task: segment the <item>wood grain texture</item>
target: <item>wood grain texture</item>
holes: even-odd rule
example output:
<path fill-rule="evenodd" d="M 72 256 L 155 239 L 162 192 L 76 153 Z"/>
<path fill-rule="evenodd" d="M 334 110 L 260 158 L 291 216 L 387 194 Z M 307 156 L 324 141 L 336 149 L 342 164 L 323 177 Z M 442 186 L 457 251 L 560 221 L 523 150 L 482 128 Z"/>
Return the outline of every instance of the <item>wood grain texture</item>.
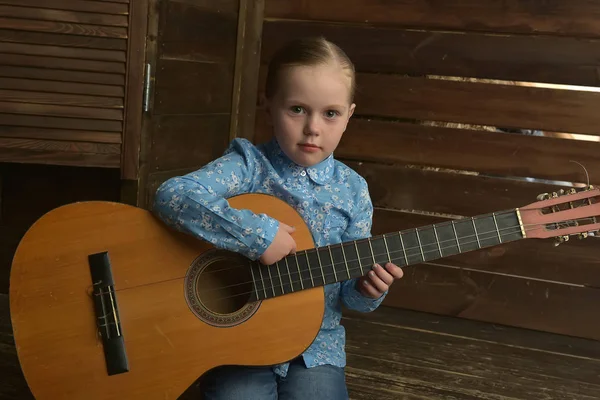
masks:
<path fill-rule="evenodd" d="M 558 247 L 554 247 L 552 239 L 536 240 L 524 240 L 443 258 L 431 262 L 440 265 L 501 275 L 506 275 L 518 278 L 546 281 L 551 284 L 561 283 L 600 288 L 600 278 L 597 273 L 598 263 L 596 256 L 599 239 L 592 238 L 581 241 L 574 239 Z M 390 233 L 408 229 L 413 229 L 452 220 L 449 218 L 435 215 L 396 211 L 391 209 L 376 207 L 374 215 L 373 226 L 374 234 Z"/>
<path fill-rule="evenodd" d="M 234 79 L 230 131 L 229 139 L 231 140 L 236 137 L 243 137 L 252 141 L 254 134 L 258 78 L 260 66 L 263 21 L 264 7 L 264 0 L 257 1 L 253 0 L 242 0 L 240 4 L 240 9 Z"/>
<path fill-rule="evenodd" d="M 44 68 L 50 68 L 68 70 L 85 71 L 120 74 L 125 74 L 125 64 L 121 62 L 117 62 L 77 59 L 73 59 L 57 57 L 16 54 L 2 54 L 1 64 L 5 65 Z"/>
<path fill-rule="evenodd" d="M 160 5 L 160 11 L 161 15 L 158 34 L 162 43 L 159 48 L 159 58 L 172 59 L 202 62 L 213 62 L 229 64 L 233 64 L 235 60 L 235 52 L 237 40 L 238 10 L 238 2 L 214 2 L 208 1 L 196 2 L 163 1 Z"/>
<path fill-rule="evenodd" d="M 9 78 L 0 77 L 0 89 L 8 89 L 26 91 L 73 94 L 91 95 L 111 97 L 122 99 L 125 95 L 123 87 L 117 86 L 94 84 L 88 84 L 68 82 L 59 82 L 51 80 L 31 79 Z M 0 75 L 3 73 L 0 70 Z"/>
<path fill-rule="evenodd" d="M 535 129 L 573 133 L 600 134 L 600 114 L 596 112 L 600 107 L 600 93 L 517 86 L 417 78 L 407 78 L 393 75 L 373 74 L 359 74 L 357 78 L 358 86 L 356 97 L 357 104 L 356 115 L 365 115 L 398 118 L 412 118 L 416 119 L 489 125 L 504 127 Z"/>
<path fill-rule="evenodd" d="M 29 104 L 40 104 L 69 105 L 83 107 L 96 107 L 108 109 L 123 109 L 123 99 L 121 98 L 98 96 L 79 95 L 75 94 L 53 93 L 28 91 L 16 90 L 0 89 L 0 101 L 5 102 L 21 102 Z"/>
<path fill-rule="evenodd" d="M 0 113 L 24 114 L 24 115 L 72 117 L 79 118 L 102 119 L 120 121 L 123 119 L 123 111 L 118 109 L 110 109 L 87 107 L 80 107 L 63 105 L 33 104 L 13 102 L 6 102 L 0 101 Z"/>
<path fill-rule="evenodd" d="M 202 63 L 164 59 L 160 59 L 157 66 L 156 77 L 154 112 L 158 114 L 192 114 L 231 113 L 233 78 L 233 64 L 209 63 Z"/>
<path fill-rule="evenodd" d="M 93 25 L 77 23 L 59 22 L 25 19 L 0 18 L 0 28 L 26 31 L 69 34 L 113 38 L 127 38 L 127 29 L 123 27 L 114 27 Z"/>
<path fill-rule="evenodd" d="M 83 59 L 86 60 L 97 60 L 104 61 L 125 62 L 125 52 L 114 50 L 101 50 L 95 49 L 73 48 L 58 46 L 38 45 L 15 43 L 4 43 L 0 42 L 0 53 L 32 55 Z"/>
<path fill-rule="evenodd" d="M 44 0 L 0 0 L 0 4 L 13 5 L 28 7 L 43 8 L 59 10 L 76 11 L 93 12 L 105 14 L 124 15 L 128 14 L 128 6 L 122 2 L 124 4 L 119 4 L 115 2 L 102 1 L 74 0 L 54 0 L 51 2 Z"/>
<path fill-rule="evenodd" d="M 151 149 L 153 156 L 149 161 L 151 172 L 185 168 L 199 168 L 213 159 L 220 154 L 229 142 L 226 133 L 229 129 L 230 117 L 227 113 L 219 115 L 172 115 L 156 117 L 151 137 L 152 143 Z M 180 145 L 185 142 L 185 146 Z"/>
<path fill-rule="evenodd" d="M 44 20 L 58 22 L 70 22 L 88 24 L 102 26 L 107 26 L 128 27 L 128 20 L 126 15 L 113 15 L 101 13 L 54 10 L 46 8 L 39 8 L 4 5 L 0 4 L 0 15 L 5 17 L 14 18 L 38 20 Z"/>
<path fill-rule="evenodd" d="M 122 122 L 118 121 L 91 119 L 67 117 L 61 117 L 41 116 L 29 115 L 25 118 L 19 114 L 6 114 L 0 113 L 0 124 L 13 126 L 45 128 L 52 128 L 73 130 L 108 131 L 118 133 L 120 136 L 123 129 Z M 19 109 L 4 107 L 9 112 L 15 112 Z"/>
<path fill-rule="evenodd" d="M 90 131 L 60 129 L 25 127 L 0 125 L 1 136 L 5 138 L 19 138 L 38 139 L 76 141 L 96 143 L 122 143 L 122 138 L 120 132 L 112 132 Z"/>
<path fill-rule="evenodd" d="M 436 32 L 420 30 L 407 30 L 382 27 L 374 27 L 369 24 L 346 24 L 274 19 L 265 21 L 261 57 L 265 65 L 276 50 L 289 40 L 300 37 L 322 35 L 340 46 L 348 55 L 360 72 L 372 72 L 406 74 L 412 76 L 439 75 L 471 77 L 479 78 L 592 86 L 600 86 L 600 77 L 597 72 L 600 65 L 600 41 L 566 37 L 503 35 L 476 33 Z"/>
<path fill-rule="evenodd" d="M 600 37 L 600 29 L 596 22 L 600 17 L 600 5 L 594 2 L 579 0 L 568 2 L 561 0 L 553 0 L 544 2 L 512 0 L 500 2 L 492 0 L 474 1 L 453 0 L 441 2 L 403 0 L 391 2 L 386 0 L 357 0 L 321 2 L 312 1 L 292 2 L 285 0 L 267 0 L 264 17 L 271 18 L 364 23 L 375 25 L 400 26 L 409 28 L 508 33 L 545 34 L 587 37 Z"/>
<path fill-rule="evenodd" d="M 486 125 L 506 128 L 547 130 L 553 132 L 564 132 L 596 135 L 600 134 L 600 114 L 595 112 L 600 106 L 600 92 L 569 90 L 473 82 L 408 77 L 394 74 L 357 73 L 356 105 L 355 116 L 449 122 Z M 263 94 L 266 78 L 266 65 L 262 64 L 259 75 L 259 91 Z"/>
<path fill-rule="evenodd" d="M 544 398 L 550 399 L 589 400 L 600 396 L 599 376 L 600 372 L 600 358 L 596 341 L 563 336 L 405 310 L 401 310 L 383 306 L 371 313 L 346 312 L 342 321 L 347 333 L 347 363 L 346 372 L 350 398 L 360 400 L 391 399 L 507 399 L 524 400 Z"/>
<path fill-rule="evenodd" d="M 141 137 L 144 91 L 146 79 L 146 44 L 149 0 L 141 0 L 136 2 L 130 7 L 129 34 L 127 57 L 127 84 L 125 88 L 125 98 L 123 143 L 121 165 L 121 177 L 125 180 L 138 180 L 139 174 Z"/>
<path fill-rule="evenodd" d="M 120 165 L 120 145 L 116 144 L 77 142 L 72 142 L 61 140 L 43 140 L 15 138 L 0 138 L 0 162 L 8 162 L 12 163 L 25 162 L 33 162 L 45 164 L 62 165 L 83 165 L 96 167 L 113 168 L 118 168 Z"/>
<path fill-rule="evenodd" d="M 5 42 L 22 43 L 38 44 L 60 46 L 65 46 L 75 48 L 99 49 L 110 50 L 126 50 L 127 43 L 127 39 L 120 39 L 96 37 L 45 33 L 31 32 L 14 30 L 0 29 L 0 40 Z"/>
<path fill-rule="evenodd" d="M 600 144 L 596 142 L 547 137 L 542 137 L 467 129 L 437 127 L 414 123 L 352 117 L 335 153 L 337 157 L 345 160 L 403 164 L 473 171 L 489 175 L 520 177 L 531 177 L 558 181 L 579 182 L 586 182 L 586 175 L 582 168 L 570 160 L 576 160 L 584 165 L 592 177 L 600 173 L 600 165 L 597 155 L 600 150 Z M 269 139 L 272 135 L 264 109 L 259 108 L 255 120 L 255 140 L 260 143 Z M 365 151 L 365 140 L 369 137 L 369 150 Z"/>
<path fill-rule="evenodd" d="M 491 212 L 525 206 L 536 201 L 537 194 L 555 191 L 565 186 L 496 177 L 490 177 L 409 167 L 386 165 L 369 162 L 347 162 L 345 163 L 352 168 L 367 180 L 372 200 L 375 206 L 403 210 L 413 210 L 470 217 Z"/>
<path fill-rule="evenodd" d="M 121 74 L 111 74 L 91 72 L 77 71 L 19 66 L 12 66 L 0 65 L 0 76 L 16 78 L 24 78 L 48 80 L 63 82 L 75 82 L 99 84 L 114 86 L 124 86 L 125 82 L 125 76 Z"/>
<path fill-rule="evenodd" d="M 593 238 L 586 243 L 569 243 L 564 247 L 577 246 L 568 250 L 554 249 L 550 240 L 534 241 L 530 244 L 512 244 L 474 252 L 435 263 L 424 263 L 403 268 L 405 276 L 393 285 L 383 304 L 391 306 L 500 324 L 599 340 L 600 336 L 600 325 L 592 321 L 593 308 L 587 305 L 597 301 L 600 294 L 597 284 L 597 261 L 595 255 L 596 244 Z M 374 219 L 374 234 L 389 232 L 391 227 L 402 226 L 406 229 L 436 222 L 436 218 L 413 218 L 409 215 L 391 211 L 377 210 Z M 575 260 L 569 258 L 573 253 L 581 264 L 573 267 Z"/>

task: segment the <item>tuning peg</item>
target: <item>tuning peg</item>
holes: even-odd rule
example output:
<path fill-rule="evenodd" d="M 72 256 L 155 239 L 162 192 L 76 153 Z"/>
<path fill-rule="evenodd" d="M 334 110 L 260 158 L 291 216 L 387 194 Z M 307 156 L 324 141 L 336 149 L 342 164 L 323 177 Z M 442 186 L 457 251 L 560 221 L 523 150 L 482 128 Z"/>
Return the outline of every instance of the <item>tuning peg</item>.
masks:
<path fill-rule="evenodd" d="M 571 188 L 568 192 L 568 194 L 576 194 L 577 192 L 578 191 L 574 188 Z"/>
<path fill-rule="evenodd" d="M 554 245 L 556 247 L 565 242 L 569 240 L 569 236 L 567 235 L 562 235 L 564 236 L 560 236 L 556 237 L 556 239 Z"/>
<path fill-rule="evenodd" d="M 582 240 L 588 237 L 589 236 L 588 232 L 582 232 L 581 234 L 580 232 L 577 236 L 579 240 Z"/>
<path fill-rule="evenodd" d="M 542 193 L 537 196 L 537 200 L 546 200 L 550 198 L 550 195 L 547 193 Z"/>
<path fill-rule="evenodd" d="M 565 195 L 566 193 L 564 189 L 560 189 L 558 192 L 558 195 L 561 196 Z"/>
<path fill-rule="evenodd" d="M 596 188 L 592 185 L 590 185 L 586 187 L 586 190 L 589 191 L 593 190 Z"/>

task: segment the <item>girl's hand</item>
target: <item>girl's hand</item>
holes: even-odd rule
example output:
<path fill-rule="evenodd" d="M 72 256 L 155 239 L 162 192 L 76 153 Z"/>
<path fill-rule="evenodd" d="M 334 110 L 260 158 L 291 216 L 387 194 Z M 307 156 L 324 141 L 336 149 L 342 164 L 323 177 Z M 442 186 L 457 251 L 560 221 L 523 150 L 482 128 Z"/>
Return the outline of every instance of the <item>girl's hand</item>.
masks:
<path fill-rule="evenodd" d="M 366 297 L 376 299 L 382 296 L 387 291 L 394 281 L 395 279 L 399 279 L 403 277 L 403 270 L 399 267 L 392 263 L 387 263 L 384 268 L 377 263 L 373 268 L 366 276 L 361 277 L 358 281 L 358 290 Z"/>
<path fill-rule="evenodd" d="M 261 256 L 259 259 L 262 264 L 267 265 L 273 264 L 288 255 L 296 252 L 296 244 L 291 235 L 295 230 L 295 228 L 289 226 L 280 221 L 278 230 L 271 245 L 267 249 Z"/>

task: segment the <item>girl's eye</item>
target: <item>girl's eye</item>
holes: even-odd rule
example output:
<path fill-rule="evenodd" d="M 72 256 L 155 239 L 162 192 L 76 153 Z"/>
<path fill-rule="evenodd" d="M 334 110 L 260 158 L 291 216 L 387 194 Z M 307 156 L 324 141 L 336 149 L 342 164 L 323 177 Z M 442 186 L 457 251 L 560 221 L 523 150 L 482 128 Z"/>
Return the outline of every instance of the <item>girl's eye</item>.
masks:
<path fill-rule="evenodd" d="M 301 113 L 303 110 L 301 106 L 293 106 L 290 108 L 292 112 L 297 113 Z"/>
<path fill-rule="evenodd" d="M 329 118 L 333 118 L 339 115 L 340 114 L 336 111 L 334 110 L 330 110 L 326 112 L 326 116 Z"/>

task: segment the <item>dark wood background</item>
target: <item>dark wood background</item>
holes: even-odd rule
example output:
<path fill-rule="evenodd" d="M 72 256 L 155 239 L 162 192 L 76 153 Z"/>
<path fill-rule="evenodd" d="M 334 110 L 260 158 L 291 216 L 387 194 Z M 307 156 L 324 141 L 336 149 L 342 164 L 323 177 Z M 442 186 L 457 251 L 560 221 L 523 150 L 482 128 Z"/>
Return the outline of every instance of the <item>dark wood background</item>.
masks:
<path fill-rule="evenodd" d="M 154 191 L 164 179 L 191 171 L 220 155 L 233 137 L 240 136 L 259 142 L 270 138 L 260 100 L 267 64 L 276 48 L 292 37 L 321 34 L 340 45 L 354 61 L 358 70 L 357 110 L 335 155 L 367 178 L 376 209 L 373 234 L 388 232 L 529 204 L 539 193 L 585 183 L 585 173 L 573 160 L 585 165 L 593 183 L 600 183 L 600 93 L 589 89 L 600 87 L 600 3 L 581 0 L 435 1 L 336 0 L 326 1 L 247 0 L 0 0 L 0 292 L 3 357 L 0 369 L 20 379 L 9 327 L 7 300 L 11 258 L 26 229 L 46 211 L 69 202 L 91 199 L 122 201 L 149 208 Z M 400 308 L 461 318 L 576 336 L 591 350 L 600 336 L 594 305 L 600 300 L 600 259 L 597 238 L 553 247 L 551 241 L 523 241 L 407 268 L 405 278 L 393 286 L 385 304 L 399 313 L 381 312 L 384 320 L 358 324 L 350 320 L 347 326 L 357 334 L 407 316 Z M 350 345 L 354 391 L 361 379 L 371 383 L 372 361 L 358 362 L 361 339 Z M 16 398 L 27 390 L 23 380 L 7 387 L 0 386 L 0 395 Z M 542 137 L 497 132 L 494 127 L 543 130 Z M 142 110 L 146 64 L 150 64 L 148 110 Z M 421 325 L 407 322 L 406 332 L 421 332 Z M 533 350 L 523 358 L 529 360 L 541 351 L 527 343 Z M 441 363 L 452 362 L 454 347 Z M 501 357 L 506 346 L 498 345 L 494 351 Z M 429 393 L 425 381 L 417 393 Z M 366 373 L 357 379 L 356 370 L 364 367 Z M 572 90 L 549 85 L 573 85 Z M 438 340 L 446 347 L 446 332 Z M 452 335 L 468 336 L 458 328 Z M 542 343 L 551 343 L 556 337 L 548 336 Z M 442 318 L 445 328 L 455 323 Z M 413 347 L 423 338 L 413 336 Z"/>
<path fill-rule="evenodd" d="M 593 181 L 600 182 L 600 112 L 600 92 L 566 89 L 555 85 L 600 86 L 600 26 L 594 22 L 600 15 L 600 4 L 583 1 L 513 1 L 447 2 L 362 0 L 324 2 L 313 0 L 298 2 L 266 0 L 261 51 L 260 83 L 264 82 L 267 64 L 274 51 L 288 39 L 309 35 L 322 35 L 343 47 L 357 67 L 357 109 L 335 155 L 366 177 L 376 207 L 373 233 L 383 233 L 530 204 L 538 194 L 563 188 L 564 183 L 586 183 L 585 171 L 570 159 L 585 165 Z M 551 240 L 519 242 L 406 268 L 404 280 L 394 286 L 384 304 L 399 307 L 590 338 L 600 339 L 600 323 L 595 322 L 592 304 L 600 300 L 600 240 L 590 239 L 554 247 Z M 254 141 L 263 141 L 271 136 L 259 106 Z M 494 127 L 543 130 L 546 136 L 538 137 L 492 131 Z M 531 83 L 556 84 L 549 87 Z"/>

